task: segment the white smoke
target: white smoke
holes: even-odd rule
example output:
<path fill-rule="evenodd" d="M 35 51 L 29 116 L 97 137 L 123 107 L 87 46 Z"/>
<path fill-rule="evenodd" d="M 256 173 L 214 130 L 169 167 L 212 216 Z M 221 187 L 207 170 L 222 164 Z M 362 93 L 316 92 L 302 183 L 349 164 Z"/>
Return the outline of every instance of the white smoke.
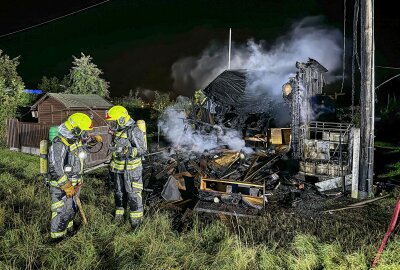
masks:
<path fill-rule="evenodd" d="M 217 126 L 208 133 L 202 133 L 198 130 L 193 129 L 190 122 L 187 121 L 186 114 L 182 111 L 180 111 L 173 107 L 169 107 L 164 112 L 163 116 L 158 124 L 168 140 L 172 143 L 173 147 L 178 147 L 185 150 L 199 153 L 203 153 L 204 151 L 226 146 L 230 149 L 247 153 L 252 152 L 251 148 L 245 147 L 245 142 L 237 130 L 223 130 Z"/>
<path fill-rule="evenodd" d="M 248 72 L 247 86 L 248 93 L 254 96 L 267 94 L 278 103 L 283 102 L 281 88 L 296 71 L 295 62 L 307 62 L 308 58 L 312 58 L 316 60 L 329 70 L 329 74 L 333 74 L 341 67 L 342 43 L 342 36 L 340 31 L 323 25 L 321 17 L 309 17 L 293 25 L 290 31 L 271 44 L 264 41 L 257 42 L 251 39 L 245 44 L 233 44 L 231 60 L 231 69 L 245 69 L 258 72 Z M 187 57 L 179 60 L 172 65 L 172 76 L 174 80 L 174 89 L 180 93 L 192 94 L 195 90 L 204 88 L 221 73 L 227 69 L 228 57 L 227 45 L 222 46 L 214 41 L 209 47 L 205 49 L 199 57 Z M 180 146 L 192 151 L 201 152 L 221 146 L 226 144 L 230 149 L 247 151 L 244 140 L 239 132 L 230 130 L 223 133 L 215 131 L 205 135 L 200 133 L 184 121 L 185 113 L 170 109 L 165 112 L 165 117 L 159 123 L 168 140 L 176 146 Z M 287 111 L 281 111 L 282 117 L 277 118 L 283 121 L 284 117 L 288 117 Z M 302 115 L 303 120 L 306 115 Z M 302 114 L 311 112 L 302 112 Z"/>
<path fill-rule="evenodd" d="M 328 69 L 331 75 L 341 66 L 341 58 L 342 50 L 341 46 L 343 37 L 339 30 L 333 29 L 322 24 L 322 17 L 308 17 L 293 25 L 289 33 L 277 39 L 277 41 L 267 47 L 267 42 L 263 41 L 257 42 L 251 39 L 245 44 L 233 44 L 231 60 L 231 69 L 240 69 L 257 70 L 262 71 L 249 78 L 248 88 L 258 92 L 261 91 L 277 96 L 281 96 L 281 87 L 296 70 L 295 65 L 296 61 L 305 62 L 310 58 L 315 59 Z M 172 76 L 174 80 L 174 89 L 181 92 L 192 94 L 194 90 L 201 89 L 208 85 L 212 80 L 222 72 L 227 69 L 228 58 L 227 51 L 228 53 L 227 45 L 223 46 L 213 42 L 209 47 L 205 49 L 199 57 L 187 57 L 179 60 L 172 65 Z"/>

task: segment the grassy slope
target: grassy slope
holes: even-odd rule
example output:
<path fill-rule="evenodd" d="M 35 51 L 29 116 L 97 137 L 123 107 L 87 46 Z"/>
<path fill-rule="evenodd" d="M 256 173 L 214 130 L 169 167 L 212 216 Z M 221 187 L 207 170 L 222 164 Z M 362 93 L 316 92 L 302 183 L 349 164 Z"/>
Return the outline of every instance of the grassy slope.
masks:
<path fill-rule="evenodd" d="M 216 221 L 206 225 L 195 219 L 192 228 L 179 233 L 173 230 L 171 217 L 167 213 L 156 210 L 148 211 L 144 224 L 137 232 L 131 232 L 128 224 L 119 227 L 111 223 L 113 202 L 111 194 L 105 190 L 103 179 L 87 178 L 82 196 L 90 223 L 88 227 L 81 227 L 77 234 L 59 244 L 49 244 L 50 197 L 46 189 L 41 186 L 41 181 L 38 177 L 38 158 L 31 156 L 0 149 L 0 269 L 167 269 L 362 269 L 366 269 L 385 231 L 382 225 L 366 228 L 333 221 L 296 221 L 292 216 L 278 215 L 264 216 L 258 223 L 247 221 L 243 222 L 229 221 L 225 224 Z M 400 238 L 396 237 L 388 246 L 377 269 L 398 269 L 400 260 Z M 387 204 L 381 205 L 389 214 L 392 210 L 393 199 Z M 390 221 L 384 219 L 383 224 Z"/>

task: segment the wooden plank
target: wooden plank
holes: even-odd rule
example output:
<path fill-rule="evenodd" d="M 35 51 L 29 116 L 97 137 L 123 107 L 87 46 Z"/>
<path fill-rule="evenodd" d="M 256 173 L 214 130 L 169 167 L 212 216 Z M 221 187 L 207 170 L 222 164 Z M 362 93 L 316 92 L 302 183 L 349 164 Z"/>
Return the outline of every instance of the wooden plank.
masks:
<path fill-rule="evenodd" d="M 341 187 L 342 187 L 342 177 L 336 177 L 327 180 L 315 183 L 315 185 L 318 189 L 319 191 L 323 191 L 335 189 Z M 346 185 L 350 185 L 352 180 L 352 175 L 350 174 L 345 176 Z"/>
<path fill-rule="evenodd" d="M 283 142 L 282 129 L 280 128 L 271 128 L 271 143 L 274 144 L 283 144 Z"/>
<path fill-rule="evenodd" d="M 256 155 L 258 156 L 255 156 L 252 162 L 245 175 L 243 178 L 244 179 L 246 179 L 248 176 L 250 172 L 253 168 L 255 164 L 259 158 L 261 156 Z"/>
<path fill-rule="evenodd" d="M 209 192 L 212 193 L 214 193 L 219 196 L 222 195 L 227 195 L 232 194 L 234 193 L 230 193 L 214 190 L 215 189 L 206 188 L 201 190 Z M 242 197 L 247 198 L 251 198 L 256 200 L 259 199 L 261 204 L 262 200 L 262 197 L 259 197 L 246 194 L 240 194 Z M 261 190 L 261 187 L 260 188 Z"/>
<path fill-rule="evenodd" d="M 203 178 L 202 177 L 201 182 L 216 182 L 230 184 L 235 184 L 243 186 L 256 187 L 263 188 L 263 185 L 251 183 L 246 182 L 236 181 L 221 179 Z"/>
<path fill-rule="evenodd" d="M 6 122 L 6 130 L 7 142 L 7 146 L 11 149 L 20 149 L 20 145 L 19 138 L 18 133 L 19 135 L 19 121 L 16 119 L 7 119 Z"/>
<path fill-rule="evenodd" d="M 204 174 L 200 168 L 194 160 L 189 160 L 189 162 L 196 171 L 201 175 L 202 175 Z"/>
<path fill-rule="evenodd" d="M 259 168 L 248 176 L 248 177 L 243 180 L 244 181 L 249 181 L 262 170 L 262 169 L 271 167 L 276 161 L 282 157 L 282 154 L 276 154 L 274 157 L 269 160 Z"/>
<path fill-rule="evenodd" d="M 246 137 L 243 139 L 247 141 L 260 142 L 267 142 L 269 141 L 265 138 L 257 137 Z"/>
<path fill-rule="evenodd" d="M 252 218 L 256 217 L 256 215 L 252 215 L 240 213 L 235 211 L 231 212 L 222 210 L 212 209 L 203 207 L 200 203 L 202 201 L 199 201 L 196 205 L 193 210 L 196 212 L 202 212 L 215 214 L 222 215 L 232 216 L 239 217 L 243 217 Z"/>

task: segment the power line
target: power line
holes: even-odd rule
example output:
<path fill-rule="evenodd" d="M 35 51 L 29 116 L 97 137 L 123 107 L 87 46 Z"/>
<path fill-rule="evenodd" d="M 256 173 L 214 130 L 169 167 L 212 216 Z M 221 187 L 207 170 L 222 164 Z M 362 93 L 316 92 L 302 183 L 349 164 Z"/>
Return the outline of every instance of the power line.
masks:
<path fill-rule="evenodd" d="M 400 74 L 398 74 L 385 81 L 375 88 L 376 91 L 380 86 L 381 86 L 386 83 L 400 76 Z"/>
<path fill-rule="evenodd" d="M 53 19 L 37 24 L 31 26 L 18 30 L 5 34 L 1 35 L 0 38 L 2 38 L 11 35 L 28 30 L 36 27 L 44 25 L 69 16 L 76 14 L 81 12 L 92 8 L 106 3 L 112 1 L 110 0 L 106 0 L 101 2 L 90 6 L 70 13 Z"/>
<path fill-rule="evenodd" d="M 400 70 L 400 68 L 399 67 L 395 67 L 383 66 L 374 66 L 376 67 L 386 69 Z"/>

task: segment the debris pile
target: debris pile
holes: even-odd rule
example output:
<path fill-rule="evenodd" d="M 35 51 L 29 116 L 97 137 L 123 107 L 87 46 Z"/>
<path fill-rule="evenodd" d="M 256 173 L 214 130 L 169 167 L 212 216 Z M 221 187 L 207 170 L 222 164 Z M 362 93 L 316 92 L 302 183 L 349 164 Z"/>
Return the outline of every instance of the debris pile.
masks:
<path fill-rule="evenodd" d="M 314 106 L 313 100 L 322 95 L 327 70 L 313 58 L 306 63 L 295 63 L 299 71 L 277 92 L 270 84 L 262 71 L 250 70 L 226 70 L 216 77 L 202 92 L 204 96 L 202 101 L 188 110 L 173 108 L 168 109 L 158 124 L 172 147 L 166 154 L 152 161 L 152 180 L 162 185 L 161 196 L 165 201 L 197 201 L 195 210 L 216 213 L 226 213 L 233 212 L 237 215 L 249 215 L 265 209 L 267 202 L 286 202 L 293 206 L 302 201 L 302 191 L 313 190 L 307 195 L 313 200 L 318 200 L 314 195 L 320 196 L 320 192 L 348 185 L 351 181 L 352 150 L 351 137 L 351 125 L 347 124 L 320 122 L 316 120 L 317 116 L 329 115 L 333 112 L 324 105 Z M 319 183 L 306 181 L 310 177 L 319 179 Z M 243 206 L 244 212 L 239 212 L 239 206 Z"/>
<path fill-rule="evenodd" d="M 171 149 L 164 155 L 152 160 L 151 172 L 152 176 L 150 183 L 152 187 L 162 185 L 161 196 L 165 201 L 174 202 L 181 202 L 185 200 L 198 202 L 194 210 L 219 213 L 223 212 L 229 213 L 233 212 L 237 215 L 251 215 L 258 214 L 269 200 L 279 200 L 287 198 L 293 190 L 304 189 L 304 185 L 293 179 L 290 171 L 287 167 L 290 160 L 288 156 L 290 148 L 289 144 L 270 144 L 268 148 L 262 147 L 254 148 L 254 152 L 246 153 L 225 148 L 218 148 L 206 151 L 202 153 L 182 151 L 175 149 Z M 296 167 L 291 170 L 296 171 Z"/>

